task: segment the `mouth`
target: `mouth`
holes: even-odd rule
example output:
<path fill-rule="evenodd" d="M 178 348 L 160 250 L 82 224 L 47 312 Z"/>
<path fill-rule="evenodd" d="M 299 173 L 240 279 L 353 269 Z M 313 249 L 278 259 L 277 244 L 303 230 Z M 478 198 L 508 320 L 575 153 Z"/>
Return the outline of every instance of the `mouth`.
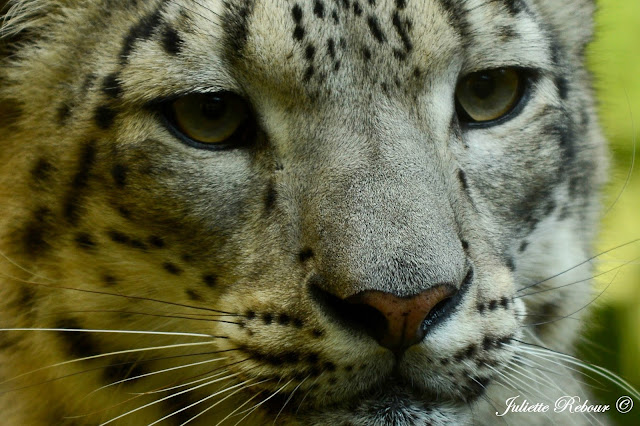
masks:
<path fill-rule="evenodd" d="M 306 425 L 334 424 L 371 425 L 390 425 L 405 426 L 420 424 L 450 424 L 451 418 L 460 418 L 460 423 L 465 423 L 462 419 L 464 408 L 469 401 L 418 388 L 395 373 L 364 391 L 349 397 L 332 400 L 329 395 L 325 401 L 321 400 L 309 401 L 308 395 L 296 398 L 286 394 L 274 396 L 264 406 L 272 416 L 282 418 L 292 417 Z"/>

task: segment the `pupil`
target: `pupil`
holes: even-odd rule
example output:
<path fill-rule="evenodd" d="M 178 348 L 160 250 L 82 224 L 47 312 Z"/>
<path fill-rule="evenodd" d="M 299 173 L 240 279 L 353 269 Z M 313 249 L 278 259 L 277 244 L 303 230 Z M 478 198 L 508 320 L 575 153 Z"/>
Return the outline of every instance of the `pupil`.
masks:
<path fill-rule="evenodd" d="M 480 99 L 484 100 L 491 96 L 495 91 L 496 85 L 496 81 L 492 77 L 487 74 L 483 74 L 476 77 L 473 82 L 472 90 L 475 96 Z"/>
<path fill-rule="evenodd" d="M 210 120 L 217 120 L 221 118 L 224 114 L 226 105 L 222 98 L 215 96 L 202 102 L 201 107 L 201 113 L 204 118 Z"/>

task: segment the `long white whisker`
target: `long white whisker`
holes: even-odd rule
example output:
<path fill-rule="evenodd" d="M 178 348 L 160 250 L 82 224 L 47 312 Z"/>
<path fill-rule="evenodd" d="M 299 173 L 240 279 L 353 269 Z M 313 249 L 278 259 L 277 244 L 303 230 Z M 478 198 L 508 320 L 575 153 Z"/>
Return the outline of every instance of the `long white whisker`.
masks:
<path fill-rule="evenodd" d="M 247 414 L 238 421 L 234 426 L 236 426 L 239 424 L 246 418 L 254 412 L 262 405 L 274 397 L 294 380 L 292 379 L 291 379 L 281 387 L 275 392 L 267 398 L 252 407 L 241 412 L 238 414 L 242 414 L 246 412 Z"/>
<path fill-rule="evenodd" d="M 228 419 L 233 416 L 239 411 L 246 405 L 265 391 L 263 390 L 257 393 L 251 397 L 247 399 L 244 403 L 239 406 L 230 413 L 216 424 L 215 426 L 219 426 L 223 423 Z M 262 382 L 256 383 L 256 385 L 270 380 L 272 379 L 266 379 L 266 380 Z"/>
<path fill-rule="evenodd" d="M 144 392 L 140 394 L 146 394 L 163 393 L 188 386 L 208 380 L 226 373 L 228 371 L 223 371 L 218 373 L 201 378 L 190 382 L 170 387 L 164 387 L 160 389 L 152 391 Z M 209 374 L 222 369 L 226 369 L 231 366 L 239 364 L 246 361 L 250 359 L 250 358 L 244 360 L 225 365 L 208 371 L 204 373 L 193 376 L 190 378 Z"/>
<path fill-rule="evenodd" d="M 209 345 L 213 343 L 209 342 L 197 342 L 195 343 L 190 343 L 170 345 L 151 347 L 132 349 L 119 351 L 100 354 L 61 362 L 43 367 L 15 376 L 0 383 L 0 384 L 4 384 L 34 373 L 44 370 L 70 364 L 79 362 L 111 356 L 156 350 L 196 346 Z"/>
<path fill-rule="evenodd" d="M 621 377 L 605 368 L 590 364 L 568 355 L 549 350 L 543 350 L 530 347 L 526 349 L 533 355 L 534 353 L 543 358 L 548 358 L 555 357 L 563 360 L 573 365 L 583 368 L 596 374 L 603 378 L 604 378 L 620 387 L 620 388 L 633 395 L 635 398 L 640 400 L 640 393 L 631 385 Z"/>
<path fill-rule="evenodd" d="M 288 398 L 285 402 L 283 406 L 278 413 L 273 422 L 273 425 L 275 425 L 281 413 L 282 413 L 286 406 L 290 401 L 293 397 L 295 393 L 310 376 L 309 374 L 308 376 L 303 379 L 294 389 L 291 393 Z"/>
<path fill-rule="evenodd" d="M 101 387 L 90 392 L 87 396 L 99 391 L 122 383 L 164 373 L 168 372 L 196 366 L 219 361 L 228 359 L 228 357 L 223 357 L 214 359 L 202 361 L 194 363 L 183 365 L 178 366 L 157 371 L 123 379 L 109 384 Z"/>
<path fill-rule="evenodd" d="M 230 378 L 237 376 L 240 373 L 235 373 L 225 377 L 213 380 L 208 382 L 185 390 L 174 394 L 169 395 L 165 397 L 151 402 L 122 414 L 107 421 L 100 424 L 99 426 L 103 426 L 111 423 L 119 419 L 134 413 L 147 407 L 152 406 L 161 402 L 175 397 L 195 390 L 212 384 Z"/>
<path fill-rule="evenodd" d="M 157 424 L 175 415 L 187 410 L 208 400 L 229 391 L 245 385 L 249 382 L 245 381 L 232 386 L 227 387 L 219 391 L 213 393 L 191 404 L 173 412 L 149 424 L 148 426 L 152 426 Z M 183 424 L 185 424 L 191 421 L 198 416 L 193 417 Z M 225 399 L 234 393 L 221 400 L 216 403 L 221 403 Z"/>
<path fill-rule="evenodd" d="M 240 388 L 208 407 L 204 410 L 199 413 L 179 426 L 183 426 L 187 424 L 214 408 L 221 403 L 234 395 L 251 387 L 256 386 L 269 380 L 268 378 L 264 380 L 256 383 L 248 384 L 255 379 L 250 379 L 240 384 L 244 384 L 245 386 Z"/>

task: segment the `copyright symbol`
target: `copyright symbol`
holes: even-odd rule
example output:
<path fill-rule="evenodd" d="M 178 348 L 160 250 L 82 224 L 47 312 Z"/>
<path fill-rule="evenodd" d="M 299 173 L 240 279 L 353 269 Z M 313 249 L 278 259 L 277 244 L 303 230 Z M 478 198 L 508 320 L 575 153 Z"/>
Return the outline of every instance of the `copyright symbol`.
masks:
<path fill-rule="evenodd" d="M 633 407 L 634 404 L 632 399 L 628 396 L 623 396 L 618 399 L 616 403 L 616 407 L 617 411 L 623 414 L 625 414 L 631 411 Z"/>

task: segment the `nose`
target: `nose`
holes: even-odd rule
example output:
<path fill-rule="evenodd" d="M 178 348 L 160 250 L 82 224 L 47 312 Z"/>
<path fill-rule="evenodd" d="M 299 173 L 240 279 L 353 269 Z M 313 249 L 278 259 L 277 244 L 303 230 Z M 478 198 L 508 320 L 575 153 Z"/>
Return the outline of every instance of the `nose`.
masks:
<path fill-rule="evenodd" d="M 447 302 L 451 301 L 456 292 L 455 287 L 448 285 L 442 285 L 431 288 L 411 297 L 399 297 L 393 294 L 380 291 L 365 291 L 350 297 L 345 300 L 355 311 L 365 314 L 351 319 L 363 329 L 381 345 L 397 353 L 403 352 L 409 347 L 422 341 L 430 325 L 450 307 Z M 373 319 L 371 315 L 366 315 L 366 311 L 373 314 L 378 317 Z"/>
<path fill-rule="evenodd" d="M 379 290 L 367 290 L 348 297 L 342 298 L 323 288 L 324 279 L 317 275 L 310 282 L 310 288 L 316 302 L 325 309 L 331 318 L 339 323 L 345 328 L 365 333 L 377 341 L 379 345 L 389 349 L 398 355 L 423 340 L 430 329 L 447 318 L 462 300 L 472 281 L 474 270 L 470 269 L 459 287 L 449 283 L 433 285 L 417 294 L 409 296 L 403 296 Z"/>

